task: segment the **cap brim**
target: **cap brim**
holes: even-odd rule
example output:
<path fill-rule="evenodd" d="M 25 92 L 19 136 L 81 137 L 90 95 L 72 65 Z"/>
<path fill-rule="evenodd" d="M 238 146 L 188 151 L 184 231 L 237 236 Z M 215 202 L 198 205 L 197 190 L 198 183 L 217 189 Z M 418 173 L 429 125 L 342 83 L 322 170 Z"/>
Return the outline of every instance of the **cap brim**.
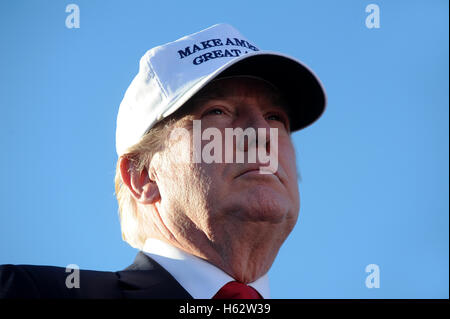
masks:
<path fill-rule="evenodd" d="M 224 65 L 206 77 L 195 83 L 174 100 L 171 105 L 162 116 L 164 118 L 175 112 L 194 95 L 205 86 L 213 80 L 220 77 L 225 77 L 237 75 L 250 75 L 262 78 L 270 82 L 278 88 L 282 93 L 288 105 L 288 111 L 290 119 L 291 131 L 296 131 L 304 128 L 310 125 L 318 119 L 324 111 L 326 106 L 326 94 L 322 84 L 318 78 L 309 68 L 299 61 L 291 57 L 279 53 L 267 51 L 259 51 L 247 54 L 235 59 Z"/>

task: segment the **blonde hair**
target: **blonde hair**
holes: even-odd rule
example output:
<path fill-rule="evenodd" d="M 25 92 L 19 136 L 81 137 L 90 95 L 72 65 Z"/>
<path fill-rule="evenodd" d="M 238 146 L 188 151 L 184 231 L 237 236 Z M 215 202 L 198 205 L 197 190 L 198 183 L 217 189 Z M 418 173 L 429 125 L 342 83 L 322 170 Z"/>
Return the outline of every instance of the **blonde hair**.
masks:
<path fill-rule="evenodd" d="M 128 188 L 123 181 L 120 168 L 120 163 L 119 159 L 116 166 L 115 183 L 115 191 L 118 203 L 122 236 L 123 240 L 135 248 L 142 249 L 146 239 L 149 237 L 149 220 L 139 214 L 136 201 Z M 120 157 L 126 157 L 130 163 L 129 171 L 133 170 L 139 173 L 145 168 L 147 168 L 153 156 L 164 148 L 165 142 L 169 133 L 169 129 L 175 120 L 163 121 L 158 123 L 145 134 L 138 143 L 127 149 L 126 153 Z"/>

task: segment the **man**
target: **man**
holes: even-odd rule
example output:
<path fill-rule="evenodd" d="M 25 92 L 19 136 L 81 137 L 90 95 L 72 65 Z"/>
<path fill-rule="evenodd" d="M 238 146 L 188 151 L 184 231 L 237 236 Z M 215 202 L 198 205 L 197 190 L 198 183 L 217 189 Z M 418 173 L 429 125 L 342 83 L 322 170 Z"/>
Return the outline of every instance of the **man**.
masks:
<path fill-rule="evenodd" d="M 127 91 L 117 113 L 116 148 L 119 156 L 115 180 L 123 238 L 132 246 L 140 250 L 133 265 L 122 271 L 114 272 L 80 271 L 80 288 L 67 288 L 65 269 L 56 267 L 3 265 L 0 269 L 0 297 L 89 298 L 270 298 L 267 274 L 282 244 L 295 225 L 299 210 L 299 197 L 294 149 L 290 134 L 309 125 L 319 118 L 325 107 L 325 93 L 317 77 L 299 61 L 281 54 L 260 50 L 230 25 L 219 24 L 202 31 L 148 51 L 140 61 L 140 69 Z"/>

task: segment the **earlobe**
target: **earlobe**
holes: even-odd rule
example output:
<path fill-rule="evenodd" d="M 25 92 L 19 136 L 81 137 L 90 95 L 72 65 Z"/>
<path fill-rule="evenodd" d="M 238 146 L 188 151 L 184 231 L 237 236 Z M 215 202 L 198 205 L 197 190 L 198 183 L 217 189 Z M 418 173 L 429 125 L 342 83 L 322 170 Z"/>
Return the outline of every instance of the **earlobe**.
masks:
<path fill-rule="evenodd" d="M 131 161 L 127 157 L 122 157 L 119 159 L 120 163 L 120 169 L 123 183 L 128 187 L 133 196 L 139 203 L 144 204 L 152 204 L 159 200 L 160 196 L 159 189 L 156 182 L 151 179 L 148 172 L 145 167 L 141 172 L 136 171 L 133 166 Z"/>

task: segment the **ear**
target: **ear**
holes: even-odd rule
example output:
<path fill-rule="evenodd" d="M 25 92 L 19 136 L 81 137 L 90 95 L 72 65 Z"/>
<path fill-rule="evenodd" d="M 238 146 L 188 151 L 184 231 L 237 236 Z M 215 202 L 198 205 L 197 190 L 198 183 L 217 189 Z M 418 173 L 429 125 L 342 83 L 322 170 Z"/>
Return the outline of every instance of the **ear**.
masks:
<path fill-rule="evenodd" d="M 159 189 L 156 182 L 150 178 L 149 174 L 147 169 L 145 168 L 140 172 L 136 171 L 134 167 L 132 162 L 126 157 L 120 157 L 119 162 L 120 170 L 122 178 L 123 183 L 128 187 L 133 196 L 139 203 L 144 204 L 152 204 L 158 201 L 160 197 Z"/>

